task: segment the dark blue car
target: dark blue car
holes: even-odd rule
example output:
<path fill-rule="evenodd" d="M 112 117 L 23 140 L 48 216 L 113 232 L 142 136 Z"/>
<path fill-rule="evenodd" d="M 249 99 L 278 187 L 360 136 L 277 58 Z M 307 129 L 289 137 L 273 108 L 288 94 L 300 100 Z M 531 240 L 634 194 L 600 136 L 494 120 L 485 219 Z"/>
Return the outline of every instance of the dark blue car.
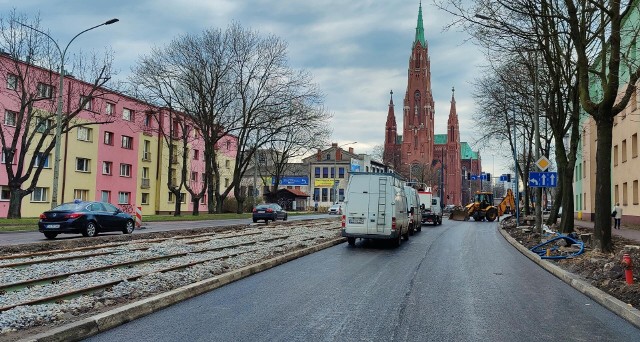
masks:
<path fill-rule="evenodd" d="M 273 203 L 267 204 L 261 204 L 255 207 L 253 211 L 252 219 L 254 223 L 260 220 L 264 220 L 267 225 L 269 221 L 275 221 L 279 219 L 286 221 L 288 217 L 287 212 L 281 207 L 277 204 Z"/>
<path fill-rule="evenodd" d="M 125 234 L 131 234 L 135 227 L 133 217 L 111 204 L 102 202 L 92 202 L 76 200 L 73 202 L 65 203 L 55 208 L 40 215 L 40 219 L 38 224 L 40 232 L 44 233 L 45 237 L 49 239 L 54 239 L 57 235 L 62 233 L 81 234 L 86 237 L 91 237 L 95 236 L 100 232 L 117 231 L 121 231 Z"/>

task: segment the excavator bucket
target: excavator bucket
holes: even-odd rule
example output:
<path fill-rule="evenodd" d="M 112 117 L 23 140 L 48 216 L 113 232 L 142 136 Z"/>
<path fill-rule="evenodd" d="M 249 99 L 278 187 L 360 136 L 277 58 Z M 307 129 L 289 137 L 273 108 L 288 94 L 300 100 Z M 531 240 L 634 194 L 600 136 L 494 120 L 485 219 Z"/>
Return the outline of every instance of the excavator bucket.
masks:
<path fill-rule="evenodd" d="M 465 221 L 469 220 L 469 213 L 466 207 L 455 207 L 451 212 L 448 219 L 452 220 L 461 221 Z"/>

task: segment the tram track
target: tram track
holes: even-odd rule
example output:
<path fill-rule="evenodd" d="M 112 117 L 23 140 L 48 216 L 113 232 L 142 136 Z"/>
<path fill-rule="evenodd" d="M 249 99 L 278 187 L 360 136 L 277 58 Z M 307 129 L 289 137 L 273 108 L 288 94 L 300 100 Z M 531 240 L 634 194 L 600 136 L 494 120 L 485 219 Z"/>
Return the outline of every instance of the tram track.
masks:
<path fill-rule="evenodd" d="M 11 261 L 0 265 L 0 272 L 31 272 L 34 266 L 37 275 L 38 269 L 48 269 L 50 265 L 64 264 L 68 268 L 73 268 L 86 259 L 102 259 L 123 257 L 119 262 L 82 269 L 73 269 L 63 272 L 9 282 L 0 282 L 0 315 L 5 315 L 18 309 L 22 312 L 25 308 L 46 305 L 68 305 L 79 300 L 85 305 L 94 305 L 92 300 L 80 300 L 84 297 L 97 296 L 95 301 L 109 305 L 112 300 L 99 298 L 117 298 L 123 287 L 127 289 L 145 279 L 141 284 L 155 284 L 168 276 L 159 276 L 179 272 L 180 283 L 162 285 L 158 288 L 169 289 L 189 281 L 195 281 L 227 272 L 242 265 L 246 266 L 258 260 L 337 238 L 340 227 L 338 223 L 321 221 L 316 223 L 304 222 L 275 226 L 252 227 L 239 233 L 235 230 L 201 233 L 162 238 L 138 239 L 130 241 L 20 254 L 1 256 L 0 260 Z M 129 252 L 145 252 L 152 250 L 165 255 L 143 257 L 134 254 L 135 260 L 125 260 Z M 134 298 L 154 290 L 134 290 L 136 294 L 128 297 Z M 228 245 L 219 243 L 230 238 Z M 6 329 L 0 321 L 0 331 Z M 43 320 L 50 321 L 52 317 Z"/>

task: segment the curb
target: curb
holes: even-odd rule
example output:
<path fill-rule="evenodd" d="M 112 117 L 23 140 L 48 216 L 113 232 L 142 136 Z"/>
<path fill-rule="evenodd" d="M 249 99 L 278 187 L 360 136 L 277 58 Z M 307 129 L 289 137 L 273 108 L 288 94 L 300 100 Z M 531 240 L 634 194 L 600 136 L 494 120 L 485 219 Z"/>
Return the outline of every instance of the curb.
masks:
<path fill-rule="evenodd" d="M 503 229 L 498 227 L 499 232 L 506 240 L 523 254 L 547 271 L 611 311 L 629 322 L 640 329 L 640 310 L 633 307 L 597 288 L 578 276 L 563 269 L 543 259 L 538 255 L 532 252 L 514 239 Z"/>
<path fill-rule="evenodd" d="M 144 316 L 163 309 L 172 305 L 218 288 L 230 283 L 298 258 L 345 242 L 346 238 L 341 237 L 317 245 L 269 259 L 254 265 L 250 265 L 222 275 L 210 278 L 135 302 L 82 320 L 52 329 L 45 333 L 38 334 L 19 340 L 23 342 L 78 341 L 103 332 Z"/>

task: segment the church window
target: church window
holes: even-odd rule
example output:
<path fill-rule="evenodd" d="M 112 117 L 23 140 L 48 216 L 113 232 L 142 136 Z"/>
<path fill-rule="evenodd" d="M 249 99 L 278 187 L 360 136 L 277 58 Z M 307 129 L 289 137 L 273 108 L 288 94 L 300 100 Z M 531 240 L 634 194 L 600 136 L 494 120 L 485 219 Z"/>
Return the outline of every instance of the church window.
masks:
<path fill-rule="evenodd" d="M 421 68 L 420 67 L 420 63 L 419 54 L 416 53 L 416 55 L 414 59 L 415 66 L 413 66 L 417 69 Z"/>

